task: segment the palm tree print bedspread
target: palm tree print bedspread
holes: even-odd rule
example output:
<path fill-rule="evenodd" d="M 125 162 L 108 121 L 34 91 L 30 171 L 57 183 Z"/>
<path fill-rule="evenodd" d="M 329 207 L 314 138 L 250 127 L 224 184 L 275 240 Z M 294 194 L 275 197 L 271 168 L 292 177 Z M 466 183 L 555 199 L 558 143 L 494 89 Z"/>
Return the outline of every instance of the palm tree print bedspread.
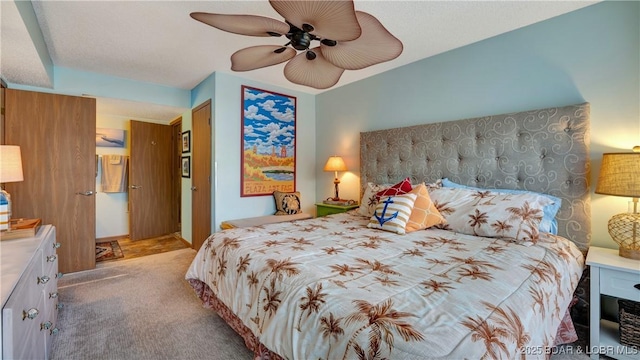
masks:
<path fill-rule="evenodd" d="M 287 359 L 444 359 L 517 358 L 546 356 L 538 350 L 553 346 L 556 332 L 571 300 L 584 266 L 583 256 L 576 246 L 566 239 L 544 233 L 535 245 L 525 246 L 503 239 L 464 235 L 441 229 L 430 229 L 403 235 L 367 228 L 368 218 L 349 212 L 320 218 L 248 228 L 231 229 L 213 234 L 203 245 L 186 274 L 186 279 L 198 279 L 207 284 L 219 299 L 230 308 L 267 348 Z"/>

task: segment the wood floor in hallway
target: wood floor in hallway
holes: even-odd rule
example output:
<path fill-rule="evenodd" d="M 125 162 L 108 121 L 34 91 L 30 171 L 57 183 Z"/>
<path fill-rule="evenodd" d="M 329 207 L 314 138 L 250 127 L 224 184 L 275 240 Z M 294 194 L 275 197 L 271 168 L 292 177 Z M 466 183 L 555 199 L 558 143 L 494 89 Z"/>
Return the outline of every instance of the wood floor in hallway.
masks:
<path fill-rule="evenodd" d="M 175 233 L 159 237 L 134 241 L 130 241 L 129 237 L 124 237 L 117 240 L 123 252 L 124 257 L 118 259 L 108 260 L 109 262 L 114 261 L 129 259 L 176 250 L 187 248 L 191 247 L 186 241 L 181 238 L 179 233 Z M 100 261 L 97 265 L 101 263 Z"/>

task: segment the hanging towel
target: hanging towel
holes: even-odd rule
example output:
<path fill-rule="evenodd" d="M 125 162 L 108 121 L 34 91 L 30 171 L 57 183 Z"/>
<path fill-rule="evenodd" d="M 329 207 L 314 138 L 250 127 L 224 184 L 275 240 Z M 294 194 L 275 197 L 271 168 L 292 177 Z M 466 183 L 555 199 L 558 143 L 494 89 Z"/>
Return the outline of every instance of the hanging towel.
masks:
<path fill-rule="evenodd" d="M 128 167 L 129 157 L 122 155 L 102 155 L 102 174 L 101 181 L 102 191 L 106 193 L 113 192 L 128 192 Z"/>

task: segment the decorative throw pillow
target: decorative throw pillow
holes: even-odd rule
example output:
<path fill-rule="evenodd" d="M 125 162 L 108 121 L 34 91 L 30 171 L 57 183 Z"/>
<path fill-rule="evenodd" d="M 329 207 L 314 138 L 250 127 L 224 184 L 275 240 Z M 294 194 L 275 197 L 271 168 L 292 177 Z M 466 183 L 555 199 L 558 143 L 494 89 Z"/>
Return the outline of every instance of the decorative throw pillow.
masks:
<path fill-rule="evenodd" d="M 301 208 L 300 193 L 298 192 L 282 192 L 275 190 L 273 194 L 275 200 L 276 210 L 275 215 L 288 215 L 297 214 L 302 212 Z"/>
<path fill-rule="evenodd" d="M 411 181 L 409 177 L 408 177 L 396 184 L 395 184 L 388 188 L 380 191 L 376 193 L 376 197 L 378 201 L 382 198 L 388 196 L 392 196 L 404 194 L 409 193 L 412 189 Z"/>
<path fill-rule="evenodd" d="M 543 216 L 543 208 L 553 202 L 549 198 L 531 193 L 512 194 L 457 188 L 442 188 L 431 191 L 430 195 L 437 208 L 447 221 L 445 228 L 456 232 L 479 236 L 504 238 L 523 243 L 536 243 L 539 236 L 539 226 Z"/>
<path fill-rule="evenodd" d="M 358 213 L 364 216 L 368 217 L 372 216 L 378 202 L 378 200 L 376 197 L 376 193 L 382 190 L 389 188 L 389 186 L 385 185 L 380 185 L 368 182 L 361 200 L 360 205 L 358 209 Z"/>
<path fill-rule="evenodd" d="M 558 230 L 558 225 L 556 216 L 561 206 L 562 199 L 551 195 L 524 190 L 508 189 L 485 189 L 463 185 L 454 182 L 446 178 L 441 180 L 442 187 L 463 188 L 477 190 L 489 190 L 501 193 L 531 193 L 546 197 L 553 201 L 551 204 L 544 206 L 543 213 L 543 218 L 540 224 L 539 229 L 540 232 L 548 232 L 556 235 Z"/>
<path fill-rule="evenodd" d="M 378 203 L 372 216 L 367 226 L 371 228 L 379 229 L 394 232 L 400 234 L 405 234 L 406 232 L 405 228 L 412 211 L 417 195 L 415 194 L 405 194 L 403 195 L 391 196 L 381 199 Z"/>
<path fill-rule="evenodd" d="M 446 223 L 445 218 L 440 213 L 435 206 L 429 195 L 427 187 L 424 183 L 415 186 L 413 190 L 409 193 L 417 195 L 412 211 L 406 226 L 406 231 L 407 233 L 428 228 L 436 225 L 440 225 Z"/>

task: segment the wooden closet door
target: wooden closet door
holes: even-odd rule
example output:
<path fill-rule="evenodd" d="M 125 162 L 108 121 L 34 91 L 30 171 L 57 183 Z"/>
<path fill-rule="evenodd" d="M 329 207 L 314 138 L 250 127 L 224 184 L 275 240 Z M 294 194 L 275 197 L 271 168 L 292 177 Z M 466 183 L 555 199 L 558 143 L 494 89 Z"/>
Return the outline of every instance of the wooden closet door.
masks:
<path fill-rule="evenodd" d="M 13 218 L 40 218 L 44 224 L 51 224 L 56 227 L 57 241 L 62 244 L 58 251 L 60 272 L 67 273 L 95 268 L 95 208 L 96 144 L 95 140 L 96 118 L 96 99 L 8 89 L 6 93 L 5 126 L 5 144 L 21 146 L 24 181 L 6 184 L 6 189 L 12 196 Z"/>

